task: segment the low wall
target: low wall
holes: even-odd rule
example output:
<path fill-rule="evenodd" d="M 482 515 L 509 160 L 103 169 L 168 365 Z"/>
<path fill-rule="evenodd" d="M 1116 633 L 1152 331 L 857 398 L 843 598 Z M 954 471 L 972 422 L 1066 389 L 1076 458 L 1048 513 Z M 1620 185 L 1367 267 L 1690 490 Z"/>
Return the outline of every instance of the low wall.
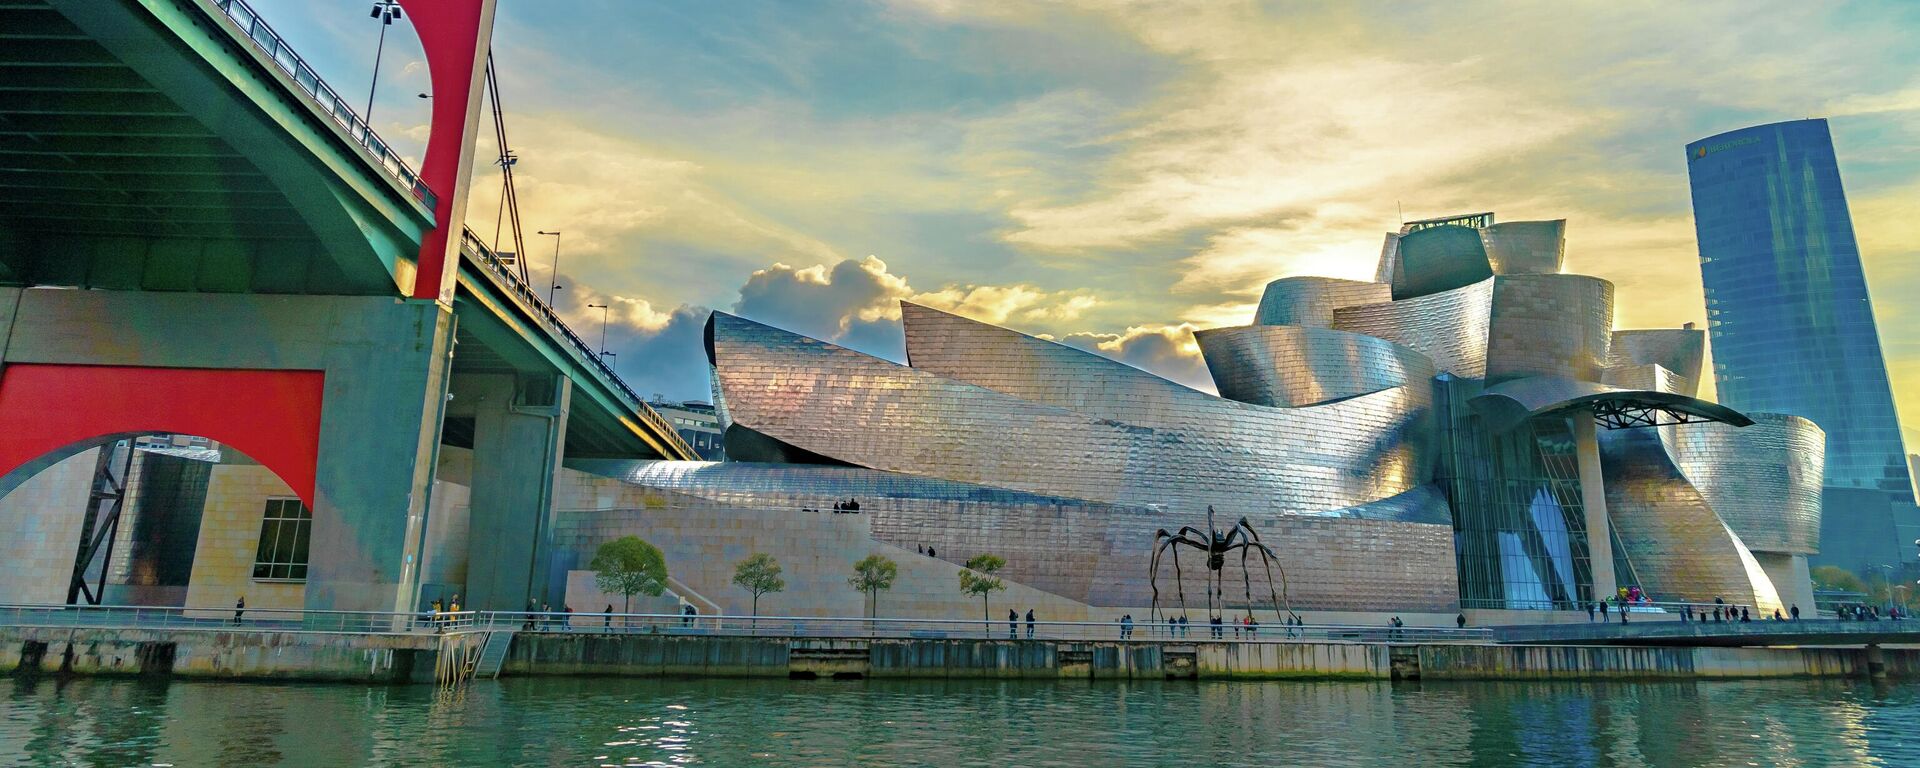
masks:
<path fill-rule="evenodd" d="M 46 673 L 167 676 L 246 679 L 326 680 L 370 682 L 432 681 L 440 641 L 437 637 L 279 631 L 235 631 L 0 627 L 0 670 Z"/>
<path fill-rule="evenodd" d="M 1053 679 L 1372 679 L 1409 678 L 1463 680 L 1532 679 L 1669 679 L 1867 676 L 1920 677 L 1920 649 L 1446 645 L 1401 645 L 1321 642 L 1283 643 L 941 639 L 835 639 L 530 632 L 514 637 L 501 674 L 660 677 L 814 677 Z M 17 672 L 376 682 L 431 682 L 445 637 L 278 631 L 22 628 L 0 628 L 0 669 Z M 485 635 L 469 634 L 464 640 L 478 644 Z"/>
<path fill-rule="evenodd" d="M 1436 646 L 1419 648 L 1420 675 L 1428 679 L 1572 679 L 1726 678 L 1745 677 L 1848 676 L 1869 674 L 1867 648 L 1753 648 L 1590 646 Z M 1881 653 L 1890 663 L 1888 673 L 1910 673 L 1920 650 L 1894 650 Z"/>

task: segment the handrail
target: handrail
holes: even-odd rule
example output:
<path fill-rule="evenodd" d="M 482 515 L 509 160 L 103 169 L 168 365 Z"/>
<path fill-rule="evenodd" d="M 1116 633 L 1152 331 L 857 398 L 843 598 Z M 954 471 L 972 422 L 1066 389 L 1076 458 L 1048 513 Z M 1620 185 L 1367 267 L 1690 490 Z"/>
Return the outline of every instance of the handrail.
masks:
<path fill-rule="evenodd" d="M 684 458 L 695 458 L 695 454 L 671 425 L 640 398 L 591 346 L 584 342 L 535 290 L 521 279 L 515 270 L 509 269 L 499 258 L 471 229 L 463 227 L 461 233 L 462 252 L 471 255 L 476 262 L 486 267 L 488 272 L 503 282 L 505 287 L 528 308 L 535 317 L 542 320 L 572 345 L 580 358 L 599 370 L 618 392 L 624 395 L 640 418 L 667 440 L 678 443 L 684 451 Z"/>
<path fill-rule="evenodd" d="M 416 171 L 395 153 L 387 142 L 324 81 L 245 0 L 205 0 L 222 13 L 209 15 L 226 20 L 268 58 L 302 90 L 312 97 L 316 105 L 346 131 L 347 137 L 366 150 L 369 158 L 431 210 L 437 208 L 437 196 L 420 178 Z"/>
<path fill-rule="evenodd" d="M 212 607 L 101 606 L 52 604 L 0 604 L 0 626 L 83 628 L 157 628 L 260 632 L 287 631 L 389 635 L 400 634 L 411 635 L 472 630 L 475 623 L 476 612 L 391 612 Z"/>
<path fill-rule="evenodd" d="M 915 619 L 881 618 L 554 612 L 481 612 L 474 618 L 475 629 L 546 633 L 744 636 L 820 639 L 1025 639 L 1111 641 L 1286 643 L 1313 642 L 1352 643 L 1411 642 L 1438 643 L 1493 643 L 1492 629 L 1439 626 L 1409 626 L 1326 624 L 1287 625 L 1267 622 L 1250 627 L 1229 621 L 1217 626 L 1202 622 L 1183 624 L 1141 621 L 1125 624 L 1115 621 L 1009 621 L 1004 618 L 978 619 Z"/>

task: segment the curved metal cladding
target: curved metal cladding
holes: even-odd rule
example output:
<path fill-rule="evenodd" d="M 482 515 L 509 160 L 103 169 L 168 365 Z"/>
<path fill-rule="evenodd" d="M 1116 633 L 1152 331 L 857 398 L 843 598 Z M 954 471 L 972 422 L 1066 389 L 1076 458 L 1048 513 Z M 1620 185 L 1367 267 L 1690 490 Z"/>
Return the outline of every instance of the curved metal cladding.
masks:
<path fill-rule="evenodd" d="M 1302 407 L 1375 392 L 1399 386 L 1423 385 L 1436 375 L 1431 361 L 1415 351 L 1375 337 L 1318 328 L 1257 325 L 1196 331 L 1195 337 L 1222 398 L 1258 405 L 1276 407 Z"/>
<path fill-rule="evenodd" d="M 1317 328 L 1333 328 L 1333 309 L 1347 306 L 1384 302 L 1392 300 L 1391 287 L 1384 283 L 1365 282 L 1314 276 L 1298 276 L 1278 279 L 1267 284 L 1252 324 L 1271 326 L 1301 326 Z"/>
<path fill-rule="evenodd" d="M 1494 278 L 1485 377 L 1490 383 L 1527 376 L 1554 376 L 1598 382 L 1608 357 L 1611 337 L 1613 286 L 1609 281 L 1582 275 L 1543 274 L 1506 276 Z"/>
<path fill-rule="evenodd" d="M 1672 461 L 1657 432 L 1646 429 L 1601 430 L 1598 440 L 1608 513 L 1623 551 L 1643 587 L 1657 600 L 1709 601 L 1718 596 L 1736 603 L 1751 603 L 1763 613 L 1783 608 L 1776 589 L 1741 539 L 1720 519 L 1708 501 Z"/>
<path fill-rule="evenodd" d="M 1426 228 L 1400 236 L 1397 247 L 1397 263 L 1394 269 L 1391 290 L 1392 298 L 1397 301 L 1449 291 L 1476 283 L 1493 276 L 1487 252 L 1478 229 L 1455 225 Z"/>
<path fill-rule="evenodd" d="M 1682 394 L 1696 395 L 1705 353 L 1706 331 L 1694 329 L 1636 329 L 1613 332 L 1609 352 L 1608 366 L 1634 366 L 1656 364 L 1684 380 L 1690 386 Z"/>
<path fill-rule="evenodd" d="M 1819 548 L 1825 433 L 1810 420 L 1789 414 L 1748 414 L 1756 423 L 1743 429 L 1721 424 L 1690 425 L 1674 431 L 1672 452 L 1682 472 L 1727 525 L 1754 551 L 1813 555 Z"/>
<path fill-rule="evenodd" d="M 1603 372 L 1601 382 L 1608 386 L 1631 390 L 1657 391 L 1695 396 L 1697 387 L 1690 381 L 1657 364 L 1640 365 L 1609 365 Z"/>
<path fill-rule="evenodd" d="M 1546 221 L 1522 221 L 1497 223 L 1481 229 L 1480 233 L 1494 275 L 1543 274 L 1558 274 L 1563 268 L 1566 219 Z"/>
<path fill-rule="evenodd" d="M 1493 299 L 1494 279 L 1489 279 L 1457 289 L 1412 299 L 1338 308 L 1334 310 L 1334 329 L 1385 339 L 1425 355 L 1438 370 L 1463 378 L 1482 379 L 1486 370 L 1488 335 Z"/>
<path fill-rule="evenodd" d="M 1008 559 L 1003 574 L 1014 581 L 1095 606 L 1137 608 L 1152 602 L 1148 569 L 1155 530 L 1205 524 L 1204 513 L 1177 514 L 1140 506 L 1106 504 L 862 468 L 732 462 L 575 462 L 581 469 L 646 487 L 671 491 L 721 507 L 791 508 L 796 515 L 849 498 L 857 499 L 876 539 L 908 550 L 929 544 L 956 562 L 976 553 L 992 552 Z M 1295 609 L 1449 610 L 1453 603 L 1451 535 L 1444 498 L 1429 485 L 1367 505 L 1308 517 L 1287 517 L 1256 522 L 1262 540 L 1279 553 Z M 1202 600 L 1195 561 L 1186 568 L 1190 605 Z M 1175 592 L 1169 567 L 1160 578 L 1164 606 Z M 1229 560 L 1227 583 L 1241 581 L 1237 564 Z M 1256 583 L 1265 576 L 1255 568 Z"/>
<path fill-rule="evenodd" d="M 1428 479 L 1426 394 L 1401 387 L 1314 408 L 1278 409 L 1247 405 L 1205 395 L 1085 352 L 957 318 L 944 345 L 926 345 L 923 321 L 909 338 L 913 369 L 717 312 L 711 322 L 719 376 L 735 422 L 792 445 L 855 465 L 1099 501 L 1161 504 L 1172 510 L 1201 510 L 1210 503 L 1230 514 L 1300 514 L 1359 505 L 1411 489 Z M 963 382 L 925 370 L 925 366 L 962 373 L 977 381 Z"/>

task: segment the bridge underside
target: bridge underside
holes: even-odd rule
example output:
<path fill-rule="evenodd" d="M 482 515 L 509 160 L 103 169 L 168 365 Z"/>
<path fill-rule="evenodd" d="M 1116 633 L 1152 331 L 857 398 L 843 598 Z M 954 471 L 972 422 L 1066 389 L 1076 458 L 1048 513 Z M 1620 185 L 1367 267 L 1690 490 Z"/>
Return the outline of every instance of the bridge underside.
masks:
<path fill-rule="evenodd" d="M 543 547 L 555 470 L 563 458 L 693 458 L 691 450 L 495 259 L 464 251 L 454 300 L 414 299 L 415 260 L 435 226 L 434 209 L 346 127 L 358 119 L 325 110 L 272 32 L 239 25 L 206 0 L 0 0 L 0 388 L 10 368 L 32 366 L 36 376 L 83 377 L 110 366 L 124 377 L 106 396 L 124 398 L 131 422 L 99 436 L 192 431 L 167 426 L 168 407 L 138 383 L 168 370 L 317 372 L 324 380 L 312 483 L 313 559 L 304 600 L 309 608 L 411 610 L 417 597 L 421 546 L 440 444 L 471 448 L 475 468 L 473 527 L 494 535 L 476 538 L 473 562 L 500 572 L 474 574 L 469 607 L 524 608 Z M 0 466 L 0 497 L 21 481 L 22 467 Z M 269 395 L 241 388 L 220 394 L 240 404 Z M 58 410 L 52 401 L 12 406 Z"/>

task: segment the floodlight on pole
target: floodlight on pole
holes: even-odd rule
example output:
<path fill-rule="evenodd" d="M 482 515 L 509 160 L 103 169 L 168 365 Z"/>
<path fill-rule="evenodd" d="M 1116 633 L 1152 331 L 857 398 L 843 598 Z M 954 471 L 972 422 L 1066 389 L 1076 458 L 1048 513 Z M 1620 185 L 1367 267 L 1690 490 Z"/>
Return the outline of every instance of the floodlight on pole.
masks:
<path fill-rule="evenodd" d="M 561 231 L 547 231 L 541 230 L 537 234 L 555 237 L 555 254 L 551 271 L 548 304 L 551 308 L 554 302 L 554 292 L 560 288 L 557 282 L 558 267 L 560 260 Z"/>
<path fill-rule="evenodd" d="M 375 91 L 377 86 L 380 63 L 383 54 L 386 29 L 396 20 L 404 18 L 398 0 L 377 0 L 373 4 L 369 17 L 382 21 L 376 52 L 367 105 L 363 118 L 370 130 Z"/>

